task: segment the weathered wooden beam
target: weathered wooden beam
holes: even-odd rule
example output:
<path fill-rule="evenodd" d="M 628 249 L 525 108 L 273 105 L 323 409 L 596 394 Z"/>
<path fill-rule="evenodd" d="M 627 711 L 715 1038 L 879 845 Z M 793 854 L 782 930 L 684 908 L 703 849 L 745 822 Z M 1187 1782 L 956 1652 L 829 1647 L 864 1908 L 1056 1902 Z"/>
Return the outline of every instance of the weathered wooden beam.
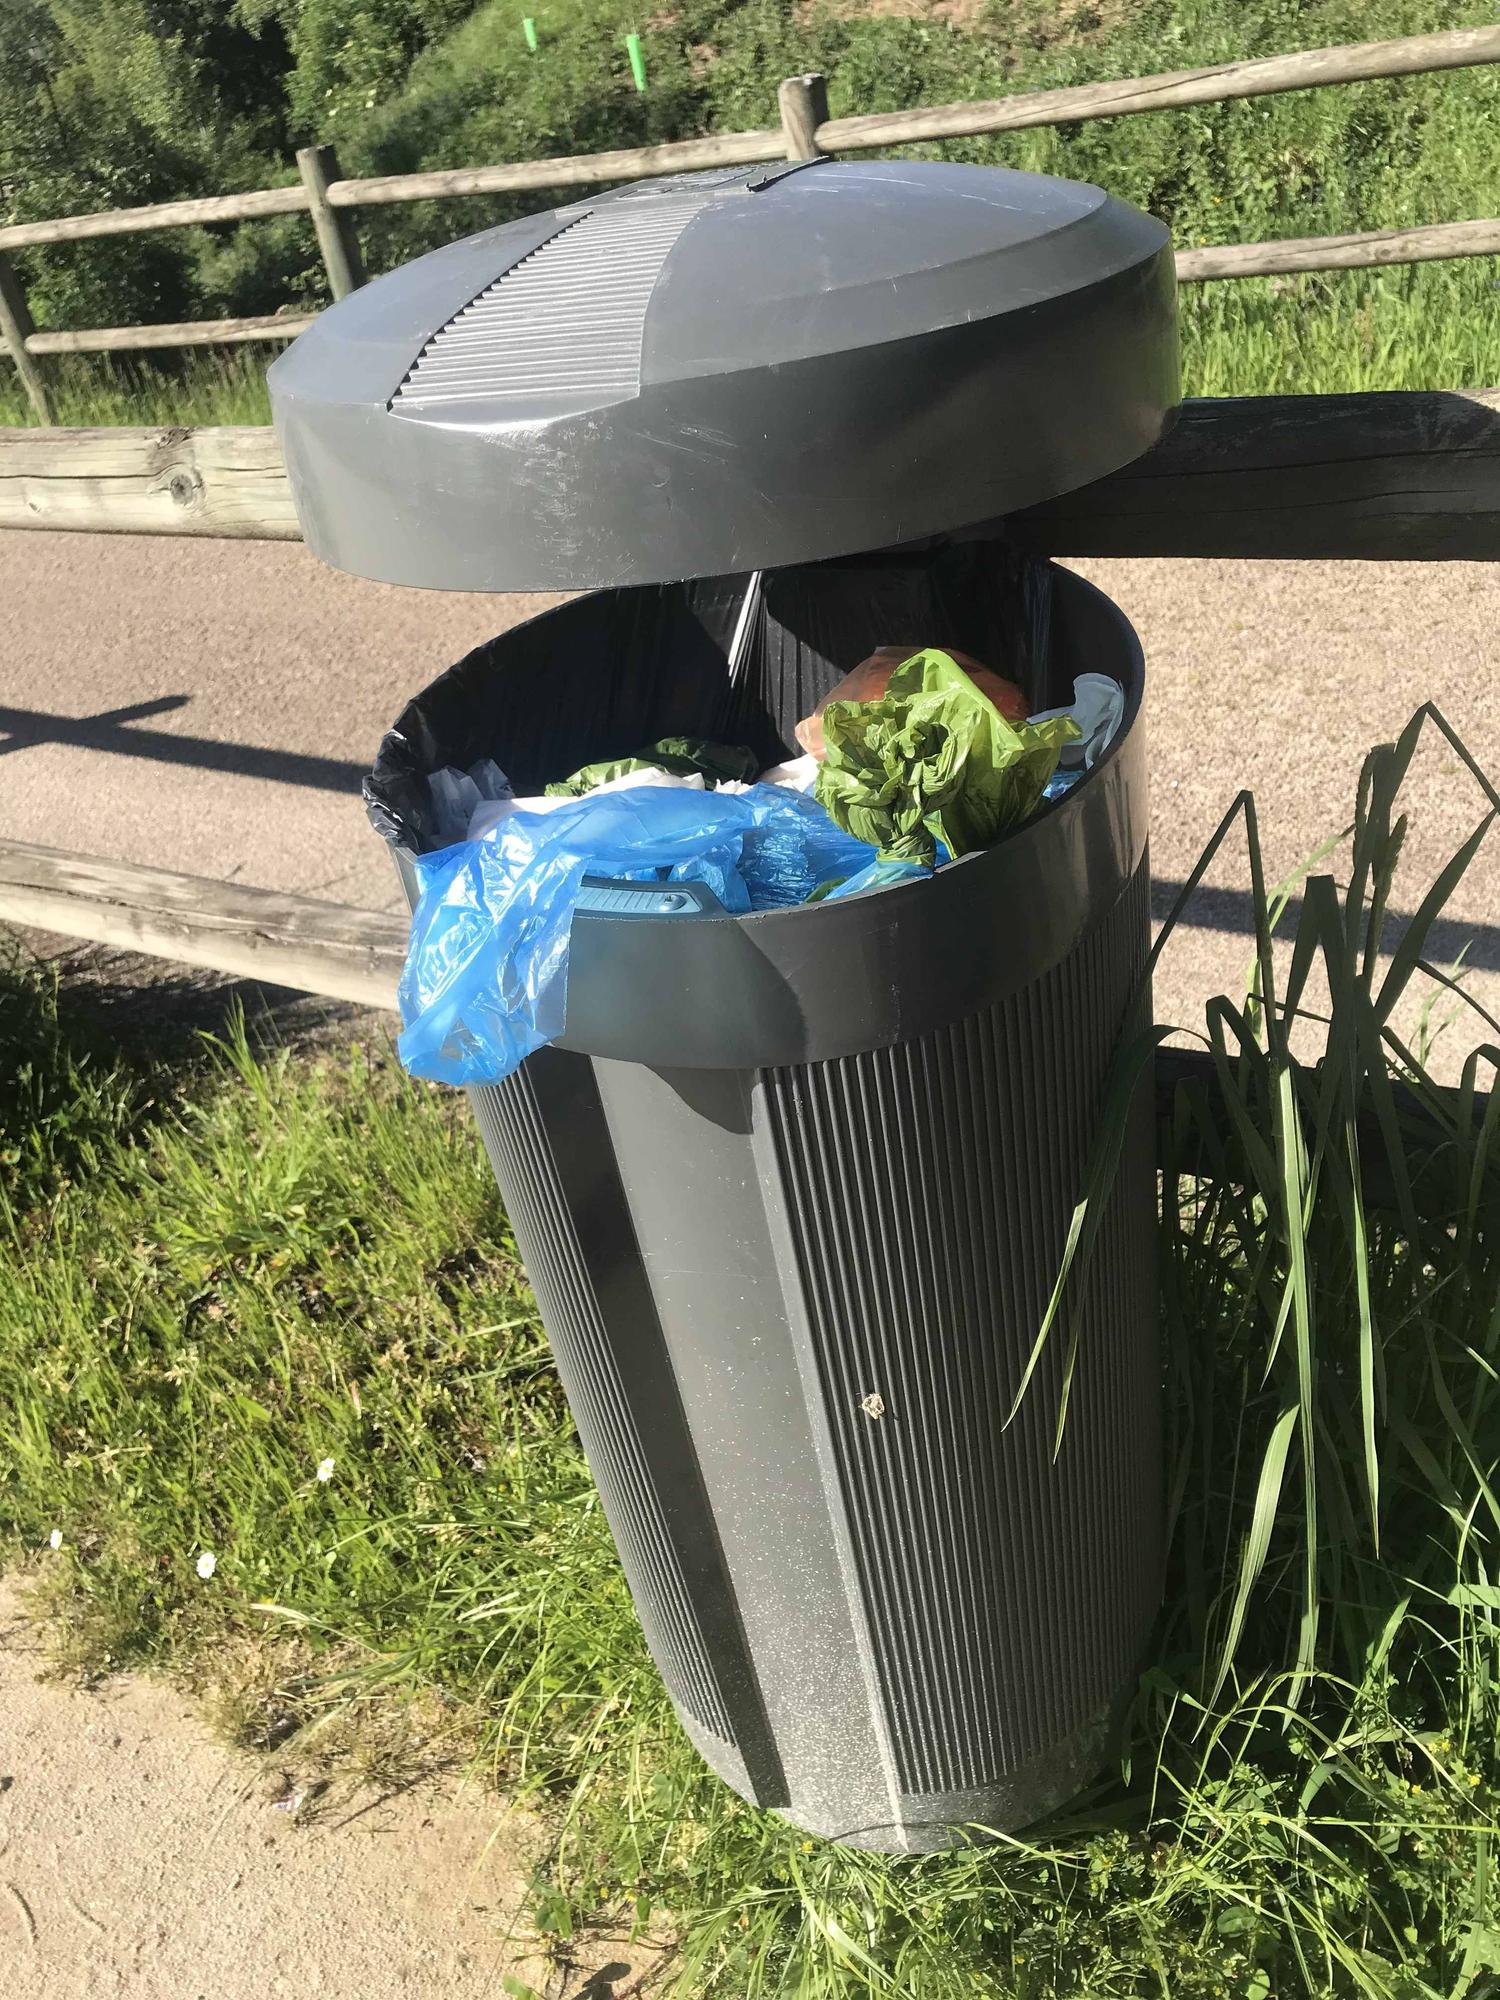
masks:
<path fill-rule="evenodd" d="M 6 254 L 0 250 L 0 343 L 15 365 L 35 415 L 42 425 L 52 422 L 51 404 L 42 372 L 31 357 L 35 351 L 31 346 L 35 330 L 24 288 Z"/>
<path fill-rule="evenodd" d="M 1108 478 L 1012 517 L 1006 527 L 1020 545 L 1048 555 L 1185 556 L 1402 560 L 1500 559 L 1500 390 L 1196 400 L 1187 404 L 1174 431 L 1152 451 Z"/>
<path fill-rule="evenodd" d="M 99 859 L 19 842 L 0 841 L 0 921 L 15 923 L 369 1007 L 391 1010 L 406 946 L 407 920 L 401 915 L 360 910 L 303 897 Z"/>
<path fill-rule="evenodd" d="M 716 167 L 774 161 L 786 157 L 786 139 L 781 127 L 766 130 L 720 135 L 695 140 L 527 162 L 427 171 L 399 175 L 334 181 L 328 189 L 328 200 L 336 208 L 459 196 L 528 191 L 629 180 Z"/>
<path fill-rule="evenodd" d="M 275 434 L 269 427 L 217 427 L 198 429 L 0 429 L 0 526 L 297 541 L 301 536 Z"/>
<path fill-rule="evenodd" d="M 1276 240 L 1258 243 L 1207 247 L 1178 251 L 1175 260 L 1179 283 L 1402 264 L 1500 253 L 1500 219 L 1488 218 L 1315 238 Z"/>
<path fill-rule="evenodd" d="M 1399 559 L 1486 559 L 1500 557 L 1500 390 L 1201 400 L 1187 403 L 1175 429 L 1150 453 L 1106 479 L 1010 518 L 1007 529 L 1020 544 L 1044 554 Z M 298 529 L 274 434 L 269 428 L 191 430 L 0 430 L 0 526 L 296 540 Z"/>
<path fill-rule="evenodd" d="M 317 317 L 316 312 L 292 312 L 208 321 L 158 324 L 136 327 L 36 331 L 27 338 L 26 347 L 30 355 L 115 351 L 230 344 L 291 339 Z"/>
<path fill-rule="evenodd" d="M 0 226 L 0 250 L 166 228 L 244 220 L 308 210 L 309 198 L 305 187 L 299 185 L 213 197 L 197 198 Z"/>
<path fill-rule="evenodd" d="M 816 137 L 823 149 L 842 152 L 1138 114 L 1292 91 L 1500 62 L 1500 27 L 1479 27 L 1239 61 L 1203 68 L 938 107 L 844 117 L 819 126 Z"/>
<path fill-rule="evenodd" d="M 779 87 L 779 103 L 787 159 L 797 161 L 808 161 L 826 156 L 816 137 L 818 126 L 828 120 L 828 100 L 826 79 L 821 73 L 809 73 L 784 80 Z"/>

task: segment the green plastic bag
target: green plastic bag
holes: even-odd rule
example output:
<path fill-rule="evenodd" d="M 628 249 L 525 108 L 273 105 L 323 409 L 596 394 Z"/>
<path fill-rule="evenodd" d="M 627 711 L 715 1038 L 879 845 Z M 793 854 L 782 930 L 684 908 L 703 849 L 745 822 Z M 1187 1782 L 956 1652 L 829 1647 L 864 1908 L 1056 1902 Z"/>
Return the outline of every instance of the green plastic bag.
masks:
<path fill-rule="evenodd" d="M 635 772 L 658 769 L 680 776 L 702 775 L 709 789 L 726 780 L 751 783 L 758 775 L 759 761 L 753 750 L 687 737 L 667 737 L 634 755 L 592 763 L 565 779 L 546 784 L 545 795 L 555 797 L 582 797 L 607 782 Z"/>
<path fill-rule="evenodd" d="M 826 755 L 816 782 L 816 797 L 840 827 L 877 848 L 881 860 L 933 865 L 940 842 L 954 858 L 987 846 L 1036 811 L 1065 744 L 1081 733 L 1070 715 L 1013 726 L 946 652 L 928 648 L 898 666 L 882 699 L 873 703 L 833 702 L 822 712 Z"/>

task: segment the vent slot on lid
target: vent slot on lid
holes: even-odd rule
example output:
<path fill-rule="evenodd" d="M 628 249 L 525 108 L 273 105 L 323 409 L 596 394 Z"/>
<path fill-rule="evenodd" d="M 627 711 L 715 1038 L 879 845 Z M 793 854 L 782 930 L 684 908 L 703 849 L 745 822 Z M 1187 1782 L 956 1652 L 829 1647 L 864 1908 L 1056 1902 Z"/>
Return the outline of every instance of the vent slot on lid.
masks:
<path fill-rule="evenodd" d="M 592 401 L 633 395 L 639 388 L 643 334 L 647 304 L 668 254 L 703 203 L 701 197 L 607 204 L 571 223 L 501 275 L 431 337 L 392 398 L 391 410 L 476 401 L 490 403 L 576 396 Z"/>

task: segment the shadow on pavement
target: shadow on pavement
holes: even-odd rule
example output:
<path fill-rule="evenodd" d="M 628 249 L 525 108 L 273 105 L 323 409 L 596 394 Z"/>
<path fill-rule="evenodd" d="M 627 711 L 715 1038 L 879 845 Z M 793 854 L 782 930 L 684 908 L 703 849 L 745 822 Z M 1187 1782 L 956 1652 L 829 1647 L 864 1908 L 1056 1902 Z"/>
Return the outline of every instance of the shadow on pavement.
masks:
<path fill-rule="evenodd" d="M 186 707 L 192 698 L 186 694 L 167 696 L 86 717 L 73 717 L 41 710 L 0 706 L 0 754 L 53 744 L 340 793 L 356 793 L 367 767 L 362 763 L 246 744 L 218 742 L 195 736 L 171 734 L 139 727 L 139 722 Z"/>
<path fill-rule="evenodd" d="M 1424 957 L 1446 969 L 1461 957 L 1468 970 L 1500 971 L 1500 924 L 1443 916 L 1431 923 Z M 1254 934 L 1254 900 L 1250 890 L 1204 885 L 1198 889 L 1179 919 L 1182 925 L 1246 936 Z M 1152 916 L 1158 922 L 1164 922 L 1183 887 L 1181 880 L 1157 879 L 1152 887 Z M 1392 911 L 1387 914 L 1380 955 L 1391 955 L 1411 922 L 1410 915 Z M 1303 899 L 1290 898 L 1277 932 L 1278 937 L 1291 937 L 1300 918 Z"/>

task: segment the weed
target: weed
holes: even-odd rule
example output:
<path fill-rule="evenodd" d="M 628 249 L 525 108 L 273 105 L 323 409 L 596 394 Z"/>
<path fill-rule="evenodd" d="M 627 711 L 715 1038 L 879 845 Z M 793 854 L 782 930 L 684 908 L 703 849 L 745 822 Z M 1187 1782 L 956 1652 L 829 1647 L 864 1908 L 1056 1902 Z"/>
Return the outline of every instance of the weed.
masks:
<path fill-rule="evenodd" d="M 644 1647 L 486 1165 L 455 1103 L 403 1079 L 382 1048 L 296 1059 L 231 1032 L 144 1125 L 116 1112 L 140 1083 L 123 1048 L 84 1153 L 69 1139 L 67 1006 L 44 996 L 42 1143 L 87 1166 L 27 1181 L 17 1249 L 0 1267 L 0 1533 L 40 1574 L 74 1671 L 148 1662 L 186 1676 L 302 1790 L 362 1766 L 388 1785 L 429 1760 L 460 1753 L 536 1817 L 535 1923 L 561 1952 L 599 1917 L 676 1927 L 678 1991 L 733 2000 L 979 1996 L 1367 1996 L 1478 1995 L 1500 1960 L 1492 1871 L 1500 1756 L 1496 1461 L 1500 1459 L 1500 1098 L 1487 1095 L 1500 1049 L 1476 1052 L 1456 1089 L 1439 1089 L 1392 1027 L 1398 1000 L 1427 975 L 1423 938 L 1490 826 L 1486 813 L 1390 954 L 1378 949 L 1401 844 L 1400 789 L 1426 716 L 1368 761 L 1338 875 L 1308 873 L 1284 963 L 1271 946 L 1286 899 L 1262 882 L 1252 802 L 1242 801 L 1256 890 L 1257 968 L 1249 995 L 1213 1001 L 1202 1030 L 1217 1081 L 1182 1087 L 1163 1135 L 1162 1302 L 1170 1370 L 1172 1550 L 1164 1619 L 1133 1707 L 1126 1758 L 1044 1828 L 949 1854 L 898 1861 L 812 1841 L 722 1787 L 683 1739 Z M 1316 965 L 1326 984 L 1321 1061 L 1296 1061 L 1290 1040 Z M 1067 1337 L 1066 1284 L 1048 1338 Z"/>

